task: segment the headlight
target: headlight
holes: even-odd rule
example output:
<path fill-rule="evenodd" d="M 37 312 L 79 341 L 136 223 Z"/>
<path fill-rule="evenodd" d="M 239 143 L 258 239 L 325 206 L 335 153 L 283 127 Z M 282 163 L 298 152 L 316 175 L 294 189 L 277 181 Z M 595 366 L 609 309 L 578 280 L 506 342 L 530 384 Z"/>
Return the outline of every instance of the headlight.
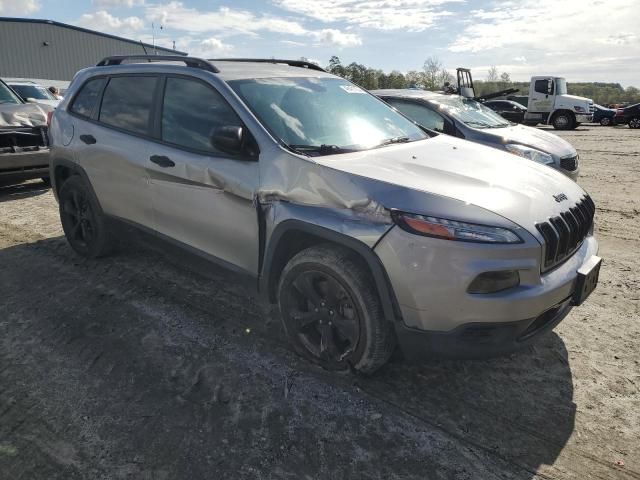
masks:
<path fill-rule="evenodd" d="M 392 216 L 393 220 L 399 227 L 408 232 L 419 235 L 444 239 L 482 243 L 493 243 L 505 244 L 523 243 L 522 239 L 516 234 L 510 230 L 503 228 L 456 221 L 428 216 L 405 213 L 403 212 L 393 211 Z"/>
<path fill-rule="evenodd" d="M 584 113 L 586 111 L 583 107 L 579 106 L 574 106 L 574 110 L 579 113 Z"/>
<path fill-rule="evenodd" d="M 514 154 L 534 161 L 546 165 L 553 165 L 555 162 L 552 156 L 548 154 L 538 150 L 532 148 L 517 144 L 506 144 L 505 147 L 509 152 Z"/>

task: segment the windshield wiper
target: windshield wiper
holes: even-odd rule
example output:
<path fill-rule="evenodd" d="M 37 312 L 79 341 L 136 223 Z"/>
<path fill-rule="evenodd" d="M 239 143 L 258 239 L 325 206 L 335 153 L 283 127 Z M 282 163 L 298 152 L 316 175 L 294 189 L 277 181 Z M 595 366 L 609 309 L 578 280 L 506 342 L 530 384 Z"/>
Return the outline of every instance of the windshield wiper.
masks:
<path fill-rule="evenodd" d="M 410 137 L 404 136 L 396 136 L 398 137 L 393 137 L 385 140 L 374 147 L 375 148 L 382 147 L 388 145 L 402 143 L 407 143 L 411 141 Z"/>
<path fill-rule="evenodd" d="M 306 155 L 312 154 L 323 155 L 329 155 L 343 153 L 348 153 L 357 151 L 358 150 L 340 147 L 336 145 L 329 145 L 325 144 L 319 145 L 288 144 L 287 144 L 286 146 L 290 149 L 298 153 Z"/>

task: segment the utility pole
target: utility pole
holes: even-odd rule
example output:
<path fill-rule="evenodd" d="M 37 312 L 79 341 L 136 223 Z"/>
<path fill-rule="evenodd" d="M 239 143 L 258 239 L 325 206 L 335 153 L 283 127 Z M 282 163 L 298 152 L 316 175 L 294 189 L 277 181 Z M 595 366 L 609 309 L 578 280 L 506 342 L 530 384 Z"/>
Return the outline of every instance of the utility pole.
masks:
<path fill-rule="evenodd" d="M 154 53 L 154 55 L 157 55 L 157 51 L 155 41 L 155 25 L 153 21 L 152 24 L 152 42 Z M 160 24 L 160 30 L 163 30 L 163 26 L 164 25 Z M 174 43 L 174 50 L 175 48 L 175 41 Z"/>

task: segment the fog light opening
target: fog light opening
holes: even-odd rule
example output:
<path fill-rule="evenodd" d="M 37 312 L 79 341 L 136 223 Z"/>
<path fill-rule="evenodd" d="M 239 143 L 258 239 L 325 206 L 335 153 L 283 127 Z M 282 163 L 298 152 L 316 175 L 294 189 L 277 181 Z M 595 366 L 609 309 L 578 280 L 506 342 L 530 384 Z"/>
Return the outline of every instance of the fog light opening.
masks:
<path fill-rule="evenodd" d="M 477 294 L 495 293 L 518 286 L 520 283 L 519 271 L 510 270 L 512 271 L 507 271 L 485 272 L 480 274 L 472 281 L 467 290 L 468 293 Z"/>

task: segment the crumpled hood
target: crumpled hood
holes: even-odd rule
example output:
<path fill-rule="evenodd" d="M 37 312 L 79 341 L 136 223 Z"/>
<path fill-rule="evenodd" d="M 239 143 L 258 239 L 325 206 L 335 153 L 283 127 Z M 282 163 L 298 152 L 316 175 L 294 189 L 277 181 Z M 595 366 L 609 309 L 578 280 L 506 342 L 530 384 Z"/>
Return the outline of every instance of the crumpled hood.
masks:
<path fill-rule="evenodd" d="M 451 198 L 489 210 L 506 218 L 535 234 L 535 224 L 568 209 L 585 195 L 583 189 L 558 171 L 523 158 L 492 148 L 444 135 L 422 141 L 353 153 L 313 158 L 318 164 L 360 176 L 411 189 Z M 429 203 L 416 204 L 413 213 L 439 214 L 429 210 Z M 566 194 L 567 199 L 557 203 L 553 195 Z M 391 200 L 386 202 L 385 208 L 401 208 Z"/>
<path fill-rule="evenodd" d="M 514 125 L 508 127 L 492 129 L 482 130 L 483 134 L 493 137 L 499 137 L 502 144 L 513 143 L 528 146 L 552 155 L 559 158 L 576 155 L 577 153 L 574 147 L 568 142 L 562 138 L 552 133 L 540 129 L 522 125 Z"/>
<path fill-rule="evenodd" d="M 0 128 L 16 126 L 30 127 L 47 125 L 47 113 L 41 106 L 33 104 L 2 104 L 0 107 Z"/>

